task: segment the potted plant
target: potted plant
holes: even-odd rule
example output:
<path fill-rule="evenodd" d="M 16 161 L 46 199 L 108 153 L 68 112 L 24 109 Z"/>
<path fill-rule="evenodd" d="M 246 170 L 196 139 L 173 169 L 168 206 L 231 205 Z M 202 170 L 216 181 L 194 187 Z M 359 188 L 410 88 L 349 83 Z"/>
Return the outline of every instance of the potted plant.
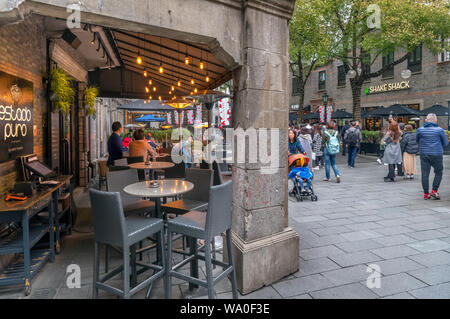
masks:
<path fill-rule="evenodd" d="M 89 86 L 85 88 L 84 97 L 84 103 L 86 107 L 86 110 L 87 116 L 95 116 L 96 112 L 95 105 L 95 101 L 98 96 L 99 92 L 98 88 L 94 86 Z"/>
<path fill-rule="evenodd" d="M 72 86 L 72 82 L 70 78 L 64 70 L 58 67 L 51 70 L 49 75 L 50 85 L 50 89 L 52 92 L 50 99 L 54 102 L 54 106 L 59 110 L 65 113 L 69 112 L 70 108 L 75 96 L 75 90 Z"/>
<path fill-rule="evenodd" d="M 370 131 L 364 130 L 362 131 L 361 131 L 363 139 L 362 138 L 361 144 L 361 148 L 360 152 L 378 154 L 380 146 L 380 131 Z"/>

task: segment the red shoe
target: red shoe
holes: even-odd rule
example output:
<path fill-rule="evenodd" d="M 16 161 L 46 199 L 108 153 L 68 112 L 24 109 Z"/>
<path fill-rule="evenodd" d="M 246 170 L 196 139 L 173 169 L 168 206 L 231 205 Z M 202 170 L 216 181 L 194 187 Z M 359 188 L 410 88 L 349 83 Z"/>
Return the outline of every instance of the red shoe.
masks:
<path fill-rule="evenodd" d="M 424 199 L 427 200 L 431 198 L 431 195 L 428 193 L 424 193 Z"/>
<path fill-rule="evenodd" d="M 437 200 L 441 200 L 440 199 L 439 193 L 435 190 L 433 190 L 430 196 Z"/>

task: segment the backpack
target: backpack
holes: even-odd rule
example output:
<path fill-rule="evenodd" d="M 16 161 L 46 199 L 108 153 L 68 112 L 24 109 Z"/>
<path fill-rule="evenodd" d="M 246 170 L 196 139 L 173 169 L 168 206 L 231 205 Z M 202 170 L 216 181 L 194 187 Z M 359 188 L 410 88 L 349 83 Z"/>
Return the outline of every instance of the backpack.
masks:
<path fill-rule="evenodd" d="M 359 138 L 358 130 L 356 129 L 352 130 L 349 130 L 347 134 L 347 138 L 346 142 L 351 146 L 356 146 L 358 143 L 358 136 Z"/>
<path fill-rule="evenodd" d="M 336 131 L 333 137 L 328 131 L 325 131 L 325 132 L 330 138 L 326 146 L 326 148 L 329 154 L 332 155 L 338 154 L 340 151 L 340 143 L 338 137 L 337 139 L 338 132 Z"/>

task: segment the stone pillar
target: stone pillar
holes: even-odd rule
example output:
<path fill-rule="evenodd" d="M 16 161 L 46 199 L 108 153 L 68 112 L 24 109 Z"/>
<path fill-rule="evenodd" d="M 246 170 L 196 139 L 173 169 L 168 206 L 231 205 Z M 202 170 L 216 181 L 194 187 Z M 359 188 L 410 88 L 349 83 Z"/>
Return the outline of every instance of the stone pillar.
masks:
<path fill-rule="evenodd" d="M 236 156 L 233 167 L 233 240 L 238 286 L 241 293 L 246 294 L 266 285 L 270 284 L 298 270 L 299 260 L 299 238 L 297 233 L 288 226 L 287 185 L 287 136 L 289 104 L 288 66 L 289 20 L 295 1 L 283 0 L 269 0 L 265 1 L 246 1 L 244 11 L 243 46 L 242 50 L 243 64 L 240 68 L 235 70 L 233 75 L 235 96 L 232 114 L 234 128 L 256 128 L 279 128 L 279 149 L 273 150 L 279 153 L 278 173 L 266 174 L 267 168 L 260 164 L 250 164 L 247 158 L 245 163 L 236 163 Z M 258 141 L 258 143 L 267 143 L 270 150 L 270 141 Z"/>

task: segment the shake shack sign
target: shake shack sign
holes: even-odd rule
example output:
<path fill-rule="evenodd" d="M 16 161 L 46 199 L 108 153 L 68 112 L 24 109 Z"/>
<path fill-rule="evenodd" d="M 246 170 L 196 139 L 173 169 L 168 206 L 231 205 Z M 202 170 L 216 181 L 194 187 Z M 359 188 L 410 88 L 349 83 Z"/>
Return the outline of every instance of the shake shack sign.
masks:
<path fill-rule="evenodd" d="M 10 75 L 0 71 L 0 163 L 16 159 L 17 156 L 33 153 L 33 86 L 32 82 Z"/>
<path fill-rule="evenodd" d="M 372 94 L 386 92 L 402 90 L 409 89 L 410 87 L 410 82 L 409 80 L 407 81 L 395 82 L 382 84 L 380 85 L 376 85 L 368 87 L 365 88 L 365 93 L 368 94 Z"/>

